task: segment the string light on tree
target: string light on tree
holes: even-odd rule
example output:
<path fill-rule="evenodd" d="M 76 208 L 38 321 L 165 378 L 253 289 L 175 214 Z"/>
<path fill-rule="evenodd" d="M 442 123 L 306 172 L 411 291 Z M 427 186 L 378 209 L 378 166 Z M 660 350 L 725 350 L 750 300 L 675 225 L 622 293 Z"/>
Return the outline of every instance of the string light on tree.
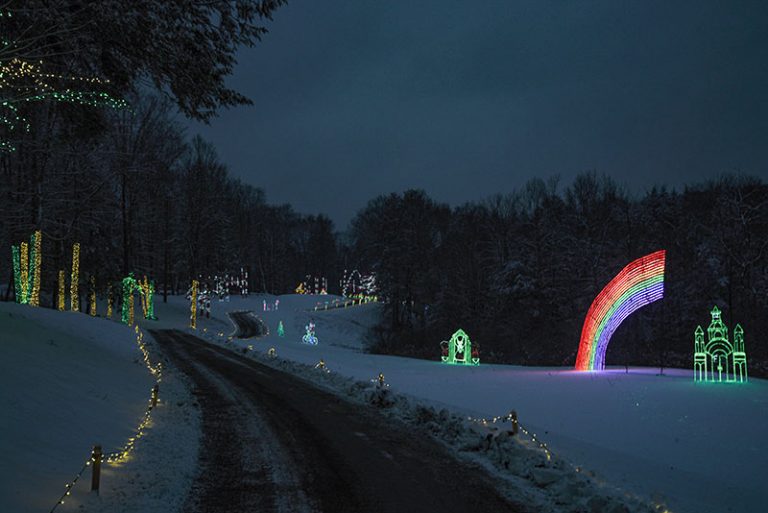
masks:
<path fill-rule="evenodd" d="M 72 268 L 70 282 L 70 310 L 74 312 L 79 311 L 79 290 L 78 292 L 79 277 L 80 243 L 74 243 L 72 251 Z"/>
<path fill-rule="evenodd" d="M 197 306 L 198 284 L 198 280 L 192 280 L 192 283 L 190 297 L 191 304 L 190 309 L 190 328 L 196 329 Z"/>
<path fill-rule="evenodd" d="M 20 244 L 21 262 L 21 299 L 20 303 L 27 304 L 29 300 L 29 254 L 28 245 L 25 241 Z"/>
<path fill-rule="evenodd" d="M 90 315 L 95 317 L 97 312 L 96 313 L 97 308 L 96 297 L 96 289 L 95 276 L 90 274 L 90 280 L 89 278 L 90 286 L 89 300 L 90 306 Z"/>
<path fill-rule="evenodd" d="M 22 292 L 21 269 L 21 265 L 20 250 L 19 246 L 12 245 L 11 249 L 12 253 L 12 264 L 14 276 L 14 286 L 15 300 L 18 304 L 22 302 Z"/>
<path fill-rule="evenodd" d="M 113 311 L 113 304 L 112 287 L 112 283 L 108 283 L 107 288 L 107 310 L 106 317 L 110 319 L 111 319 Z"/>
<path fill-rule="evenodd" d="M 12 262 L 14 283 L 14 287 L 16 302 L 22 304 L 29 304 L 32 306 L 39 306 L 40 283 L 41 277 L 41 244 L 42 236 L 40 231 L 36 231 L 31 235 L 29 244 L 25 242 L 21 242 L 19 246 L 12 245 L 11 249 L 12 253 Z"/>
<path fill-rule="evenodd" d="M 42 257 L 42 234 L 39 230 L 33 233 L 32 240 L 32 288 L 29 303 L 33 306 L 39 306 L 41 273 Z"/>
<path fill-rule="evenodd" d="M 149 281 L 146 275 L 145 275 L 142 282 L 138 282 L 139 289 L 141 294 L 142 306 L 144 318 L 150 320 L 156 320 L 154 313 L 154 294 L 155 286 L 154 281 Z"/>
<path fill-rule="evenodd" d="M 30 124 L 26 118 L 19 113 L 18 105 L 26 103 L 48 101 L 61 102 L 93 107 L 119 109 L 126 108 L 127 104 L 124 100 L 116 98 L 104 91 L 97 91 L 81 88 L 107 85 L 109 81 L 96 78 L 69 76 L 45 72 L 40 67 L 43 63 L 35 64 L 16 58 L 0 63 L 0 92 L 4 99 L 0 104 L 0 123 L 10 132 L 21 131 L 30 132 Z M 15 146 L 9 141 L 0 139 L 0 151 L 10 152 L 15 151 Z"/>
<path fill-rule="evenodd" d="M 58 270 L 58 288 L 57 305 L 59 311 L 65 311 L 66 297 L 65 274 L 65 270 Z"/>

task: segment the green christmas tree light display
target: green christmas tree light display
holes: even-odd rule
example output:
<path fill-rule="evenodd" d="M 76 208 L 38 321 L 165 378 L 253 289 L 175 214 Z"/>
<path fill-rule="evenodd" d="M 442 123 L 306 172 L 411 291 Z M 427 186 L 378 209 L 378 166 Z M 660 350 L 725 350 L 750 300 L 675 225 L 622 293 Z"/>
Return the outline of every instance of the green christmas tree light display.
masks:
<path fill-rule="evenodd" d="M 694 382 L 736 382 L 743 383 L 748 381 L 747 370 L 747 361 L 744 343 L 744 336 L 742 327 L 738 324 L 734 330 L 734 339 L 732 344 L 729 339 L 728 328 L 722 320 L 721 312 L 716 305 L 711 312 L 711 322 L 707 330 L 707 340 L 704 339 L 704 331 L 699 324 L 694 333 Z"/>
<path fill-rule="evenodd" d="M 441 346 L 443 353 L 441 358 L 443 362 L 452 364 L 479 365 L 479 357 L 476 347 L 473 354 L 472 342 L 468 336 L 461 328 L 454 333 L 449 341 L 442 341 Z"/>

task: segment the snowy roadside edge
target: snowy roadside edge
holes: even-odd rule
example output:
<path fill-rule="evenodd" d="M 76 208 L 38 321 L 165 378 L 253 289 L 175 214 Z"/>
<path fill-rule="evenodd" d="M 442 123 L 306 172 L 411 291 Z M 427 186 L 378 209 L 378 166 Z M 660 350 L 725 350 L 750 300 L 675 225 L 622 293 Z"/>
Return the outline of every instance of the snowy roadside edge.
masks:
<path fill-rule="evenodd" d="M 483 467 L 503 483 L 502 491 L 510 501 L 530 510 L 548 513 L 604 512 L 609 513 L 659 513 L 668 511 L 664 504 L 653 503 L 617 488 L 600 479 L 592 472 L 575 466 L 563 459 L 541 449 L 539 444 L 520 435 L 512 436 L 510 431 L 498 428 L 496 423 L 485 427 L 463 416 L 444 409 L 439 410 L 415 398 L 392 392 L 389 388 L 377 386 L 376 379 L 366 382 L 338 374 L 327 368 L 319 368 L 253 351 L 252 346 L 245 342 L 218 338 L 212 333 L 186 330 L 191 334 L 314 384 L 329 392 L 359 403 L 375 407 L 389 418 L 399 421 L 445 445 L 456 457 Z"/>
<path fill-rule="evenodd" d="M 103 465 L 102 470 L 101 495 L 89 494 L 82 498 L 81 511 L 97 513 L 155 513 L 182 512 L 186 498 L 196 476 L 201 436 L 201 415 L 198 403 L 192 393 L 192 387 L 187 377 L 172 364 L 154 339 L 149 334 L 145 339 L 154 362 L 162 362 L 163 376 L 158 396 L 158 405 L 152 410 L 151 422 L 145 434 L 136 444 L 129 460 L 117 465 Z"/>

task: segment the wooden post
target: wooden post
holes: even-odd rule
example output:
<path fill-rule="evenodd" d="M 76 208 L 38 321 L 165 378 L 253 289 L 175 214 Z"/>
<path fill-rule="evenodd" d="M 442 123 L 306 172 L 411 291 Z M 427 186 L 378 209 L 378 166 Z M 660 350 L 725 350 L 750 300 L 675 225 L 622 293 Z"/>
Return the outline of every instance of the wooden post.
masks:
<path fill-rule="evenodd" d="M 158 399 L 159 389 L 159 385 L 155 384 L 152 390 L 152 394 L 151 403 L 152 408 L 156 407 Z"/>
<path fill-rule="evenodd" d="M 512 424 L 512 434 L 513 436 L 518 434 L 518 420 L 516 410 L 515 412 L 514 410 L 510 412 L 510 416 Z"/>
<path fill-rule="evenodd" d="M 97 495 L 99 493 L 100 477 L 100 472 L 102 456 L 102 450 L 100 445 L 95 445 L 93 449 L 92 456 L 92 478 L 91 491 L 96 491 Z"/>

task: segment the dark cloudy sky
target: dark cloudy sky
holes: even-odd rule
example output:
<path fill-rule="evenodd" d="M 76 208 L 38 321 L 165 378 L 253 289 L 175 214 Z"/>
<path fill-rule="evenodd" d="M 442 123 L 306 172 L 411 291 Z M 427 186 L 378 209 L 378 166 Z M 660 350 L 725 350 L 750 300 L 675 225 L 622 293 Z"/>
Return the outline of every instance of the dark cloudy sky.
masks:
<path fill-rule="evenodd" d="M 434 198 L 454 205 L 515 189 L 531 177 L 560 175 L 565 185 L 579 172 L 593 169 L 610 175 L 637 194 L 655 182 L 678 185 L 703 180 L 734 169 L 768 179 L 768 1 L 584 0 L 293 0 L 278 11 L 262 44 L 240 53 L 238 70 L 228 84 L 251 97 L 256 105 L 226 111 L 208 126 L 192 124 L 190 130 L 213 142 L 234 175 L 265 190 L 269 203 L 289 202 L 301 213 L 327 213 L 342 229 L 367 200 L 382 193 L 422 187 Z"/>

